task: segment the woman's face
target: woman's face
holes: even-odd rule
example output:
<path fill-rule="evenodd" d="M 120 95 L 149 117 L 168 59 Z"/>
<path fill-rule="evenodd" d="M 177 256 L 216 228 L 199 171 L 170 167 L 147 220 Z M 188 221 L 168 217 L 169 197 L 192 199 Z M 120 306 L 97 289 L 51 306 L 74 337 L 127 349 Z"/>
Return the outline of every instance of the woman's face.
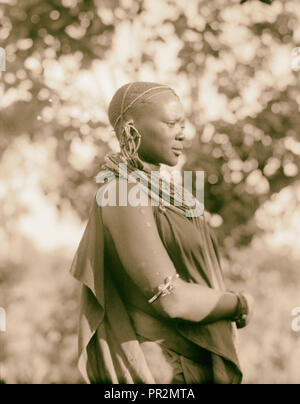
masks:
<path fill-rule="evenodd" d="M 173 166 L 177 164 L 180 155 L 183 149 L 184 133 L 183 135 L 185 117 L 182 105 L 178 97 L 170 93 L 166 92 L 152 97 L 149 104 L 138 106 L 133 113 L 133 117 L 135 126 L 141 135 L 141 144 L 138 153 L 140 158 L 144 161 L 154 165 L 163 164 Z"/>

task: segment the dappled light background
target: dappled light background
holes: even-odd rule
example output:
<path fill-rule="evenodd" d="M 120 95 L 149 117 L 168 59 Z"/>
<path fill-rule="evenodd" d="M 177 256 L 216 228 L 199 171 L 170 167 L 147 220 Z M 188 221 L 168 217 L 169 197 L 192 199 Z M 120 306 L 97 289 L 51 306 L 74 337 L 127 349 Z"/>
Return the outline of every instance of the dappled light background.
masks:
<path fill-rule="evenodd" d="M 252 323 L 239 333 L 239 348 L 245 383 L 300 383 L 300 332 L 293 331 L 291 310 L 300 305 L 300 160 L 299 73 L 292 66 L 292 50 L 300 44 L 300 11 L 298 0 L 276 0 L 270 5 L 254 0 L 242 4 L 237 0 L 95 0 L 88 2 L 81 0 L 28 1 L 0 0 L 0 46 L 6 50 L 6 71 L 0 73 L 0 201 L 0 307 L 6 308 L 7 332 L 0 332 L 0 380 L 7 383 L 82 383 L 76 364 L 79 285 L 67 273 L 82 234 L 96 186 L 94 179 L 106 153 L 118 150 L 118 143 L 107 119 L 107 105 L 117 88 L 129 81 L 140 80 L 163 82 L 173 87 L 182 99 L 187 116 L 185 153 L 179 163 L 179 168 L 205 170 L 205 207 L 210 213 L 210 223 L 218 236 L 228 288 L 248 290 L 256 299 L 256 310 Z"/>

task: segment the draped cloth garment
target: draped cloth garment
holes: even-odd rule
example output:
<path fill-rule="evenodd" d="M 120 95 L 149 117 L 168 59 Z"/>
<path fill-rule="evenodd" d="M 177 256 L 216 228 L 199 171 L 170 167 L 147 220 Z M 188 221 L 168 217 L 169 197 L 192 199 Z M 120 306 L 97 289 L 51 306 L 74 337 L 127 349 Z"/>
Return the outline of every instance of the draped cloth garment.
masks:
<path fill-rule="evenodd" d="M 205 325 L 193 322 L 160 319 L 150 304 L 143 305 L 132 293 L 127 293 L 131 285 L 130 280 L 121 264 L 107 230 L 102 223 L 101 208 L 94 198 L 89 215 L 89 219 L 71 267 L 71 273 L 82 285 L 79 328 L 79 368 L 87 383 L 100 383 L 153 384 L 163 380 L 157 376 L 149 359 L 157 346 L 176 361 L 180 360 L 184 375 L 183 383 L 201 383 L 210 382 L 218 384 L 230 384 L 241 383 L 242 375 L 233 339 L 233 331 L 231 321 L 224 320 Z M 170 206 L 162 212 L 158 207 L 152 207 L 160 237 L 180 277 L 188 282 L 192 282 L 211 287 L 206 273 L 200 234 L 194 224 Z M 216 239 L 212 231 L 209 232 L 219 261 Z M 150 346 L 150 354 L 147 355 L 147 346 Z M 136 297 L 141 292 L 136 289 Z M 151 343 L 157 344 L 151 348 Z M 180 380 L 175 378 L 174 383 Z"/>

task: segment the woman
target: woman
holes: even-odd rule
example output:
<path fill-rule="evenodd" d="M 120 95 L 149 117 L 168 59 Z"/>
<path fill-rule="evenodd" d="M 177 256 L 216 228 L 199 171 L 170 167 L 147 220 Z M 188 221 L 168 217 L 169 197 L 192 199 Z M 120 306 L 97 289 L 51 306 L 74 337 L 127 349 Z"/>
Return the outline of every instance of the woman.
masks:
<path fill-rule="evenodd" d="M 82 294 L 79 336 L 79 367 L 86 380 L 91 383 L 241 383 L 242 375 L 233 340 L 233 321 L 240 328 L 246 325 L 251 315 L 252 299 L 249 295 L 224 291 L 216 240 L 199 209 L 200 203 L 187 192 L 182 204 L 176 203 L 183 189 L 174 183 L 168 188 L 159 171 L 161 164 L 176 166 L 183 147 L 184 112 L 178 96 L 169 86 L 148 82 L 134 82 L 122 86 L 115 94 L 109 106 L 109 118 L 119 140 L 121 152 L 106 157 L 106 162 L 97 178 L 97 182 L 102 183 L 92 205 L 87 226 L 72 265 L 72 275 L 82 283 Z M 138 200 L 136 186 L 143 197 L 143 206 L 131 201 Z M 138 184 L 133 183 L 131 175 L 136 172 L 140 173 Z M 111 203 L 104 198 L 108 193 Z M 158 180 L 153 186 L 153 178 Z M 127 198 L 124 204 L 124 191 Z M 105 178 L 110 180 L 103 184 Z"/>

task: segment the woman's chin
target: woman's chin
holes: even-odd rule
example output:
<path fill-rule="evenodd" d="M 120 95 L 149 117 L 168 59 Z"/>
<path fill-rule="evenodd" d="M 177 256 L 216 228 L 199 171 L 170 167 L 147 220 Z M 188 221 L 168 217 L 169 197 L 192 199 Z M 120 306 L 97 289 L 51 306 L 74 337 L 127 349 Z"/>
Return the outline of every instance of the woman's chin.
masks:
<path fill-rule="evenodd" d="M 172 166 L 172 167 L 177 165 L 179 158 L 180 157 L 173 156 L 169 158 L 168 158 L 164 164 L 171 166 Z"/>
<path fill-rule="evenodd" d="M 172 167 L 177 165 L 179 158 L 179 156 L 175 154 L 173 154 L 169 155 L 161 156 L 155 159 L 142 158 L 140 157 L 142 160 L 143 161 L 150 165 L 157 166 L 155 165 L 159 166 L 161 164 L 167 165 Z"/>

